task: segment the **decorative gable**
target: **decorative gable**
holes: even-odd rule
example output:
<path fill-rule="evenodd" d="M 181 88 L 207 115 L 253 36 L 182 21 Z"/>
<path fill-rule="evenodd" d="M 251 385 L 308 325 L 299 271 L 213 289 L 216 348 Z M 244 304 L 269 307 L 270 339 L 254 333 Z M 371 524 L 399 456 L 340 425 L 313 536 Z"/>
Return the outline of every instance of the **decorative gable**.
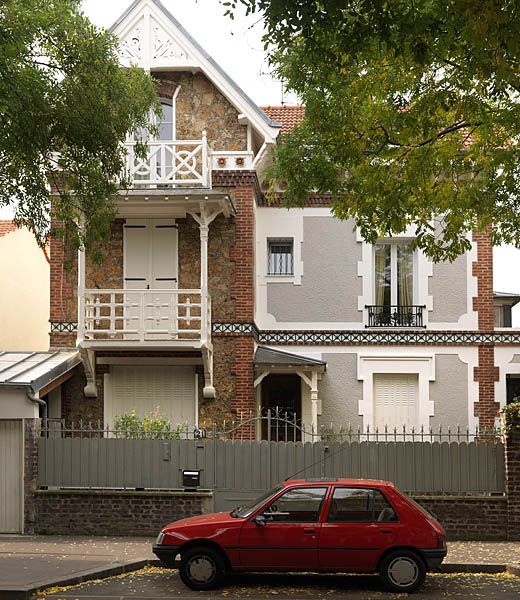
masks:
<path fill-rule="evenodd" d="M 119 58 L 123 66 L 136 65 L 148 71 L 182 71 L 201 72 L 220 92 L 238 112 L 241 124 L 250 124 L 266 144 L 274 144 L 282 124 L 271 120 L 215 62 L 158 0 L 136 0 L 110 29 L 119 39 Z"/>
<path fill-rule="evenodd" d="M 182 69 L 198 67 L 182 41 L 154 3 L 146 0 L 135 5 L 129 12 L 122 21 L 116 24 L 112 31 L 120 38 L 119 51 L 120 62 L 125 66 L 133 64 L 148 70 L 153 70 L 161 68 L 178 68 Z"/>

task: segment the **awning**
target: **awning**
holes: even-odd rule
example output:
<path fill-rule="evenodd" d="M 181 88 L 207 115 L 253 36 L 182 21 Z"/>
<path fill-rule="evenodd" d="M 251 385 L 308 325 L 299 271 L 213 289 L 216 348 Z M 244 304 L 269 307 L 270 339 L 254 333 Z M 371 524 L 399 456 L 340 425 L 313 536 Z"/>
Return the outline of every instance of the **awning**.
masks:
<path fill-rule="evenodd" d="M 253 362 L 254 366 L 271 367 L 280 367 L 311 368 L 323 373 L 326 368 L 326 362 L 304 356 L 266 347 L 260 346 L 256 350 Z"/>
<path fill-rule="evenodd" d="M 0 386 L 6 386 L 29 387 L 36 393 L 45 388 L 72 369 L 82 361 L 78 350 L 64 350 L 62 351 L 38 352 L 18 352 L 0 351 Z"/>

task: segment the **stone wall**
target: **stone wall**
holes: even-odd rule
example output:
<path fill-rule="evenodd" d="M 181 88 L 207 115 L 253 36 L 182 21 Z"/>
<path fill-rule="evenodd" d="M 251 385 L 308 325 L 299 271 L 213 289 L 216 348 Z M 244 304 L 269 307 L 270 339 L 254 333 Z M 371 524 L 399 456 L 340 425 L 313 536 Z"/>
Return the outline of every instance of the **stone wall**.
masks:
<path fill-rule="evenodd" d="M 37 445 L 41 430 L 40 419 L 24 419 L 24 502 L 23 506 L 24 510 L 24 521 L 23 534 L 33 534 L 35 530 L 35 526 L 37 522 L 37 508 L 35 500 L 35 491 L 37 487 L 38 467 L 38 449 Z"/>
<path fill-rule="evenodd" d="M 171 98 L 177 85 L 182 86 L 176 99 L 176 140 L 199 140 L 202 136 L 202 131 L 206 130 L 209 143 L 214 150 L 247 150 L 247 126 L 238 123 L 238 112 L 208 79 L 201 73 L 175 72 L 159 72 L 153 74 L 159 81 L 158 90 L 160 95 L 166 98 Z"/>
<path fill-rule="evenodd" d="M 99 490 L 95 491 L 85 490 L 63 490 L 59 491 L 39 490 L 34 495 L 35 514 L 34 533 L 39 534 L 66 535 L 127 535 L 156 536 L 164 525 L 179 519 L 213 511 L 213 495 L 211 491 L 186 492 L 182 491 L 168 492 L 151 492 Z"/>
<path fill-rule="evenodd" d="M 62 418 L 75 424 L 81 421 L 94 423 L 103 422 L 104 403 L 103 398 L 104 388 L 103 375 L 109 368 L 105 365 L 98 365 L 96 369 L 96 382 L 98 393 L 98 398 L 86 398 L 84 394 L 84 388 L 86 384 L 86 379 L 84 369 L 82 363 L 75 368 L 74 375 L 62 384 L 62 395 L 61 399 L 62 413 Z"/>
<path fill-rule="evenodd" d="M 87 255 L 85 267 L 86 288 L 91 289 L 95 288 L 102 289 L 120 289 L 124 287 L 123 278 L 123 232 L 125 219 L 116 219 L 111 223 L 110 236 L 103 250 L 103 258 L 101 262 L 95 264 Z"/>

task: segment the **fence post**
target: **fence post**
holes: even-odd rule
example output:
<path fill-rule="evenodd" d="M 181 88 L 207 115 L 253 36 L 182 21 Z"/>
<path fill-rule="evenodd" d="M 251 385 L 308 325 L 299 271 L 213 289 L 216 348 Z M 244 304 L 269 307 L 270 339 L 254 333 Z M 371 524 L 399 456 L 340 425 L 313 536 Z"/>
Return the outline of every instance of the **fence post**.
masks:
<path fill-rule="evenodd" d="M 505 452 L 506 488 L 508 519 L 507 527 L 508 531 L 508 539 L 514 541 L 520 540 L 520 415 L 510 416 L 510 420 L 506 427 Z"/>

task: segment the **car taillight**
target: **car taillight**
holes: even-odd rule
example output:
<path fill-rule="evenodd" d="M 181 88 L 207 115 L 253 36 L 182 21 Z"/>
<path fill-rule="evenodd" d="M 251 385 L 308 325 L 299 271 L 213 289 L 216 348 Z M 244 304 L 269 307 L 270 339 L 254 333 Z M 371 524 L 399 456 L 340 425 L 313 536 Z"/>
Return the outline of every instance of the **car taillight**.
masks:
<path fill-rule="evenodd" d="M 437 536 L 437 548 L 445 548 L 446 546 L 446 539 L 445 534 L 442 534 L 438 533 Z"/>

